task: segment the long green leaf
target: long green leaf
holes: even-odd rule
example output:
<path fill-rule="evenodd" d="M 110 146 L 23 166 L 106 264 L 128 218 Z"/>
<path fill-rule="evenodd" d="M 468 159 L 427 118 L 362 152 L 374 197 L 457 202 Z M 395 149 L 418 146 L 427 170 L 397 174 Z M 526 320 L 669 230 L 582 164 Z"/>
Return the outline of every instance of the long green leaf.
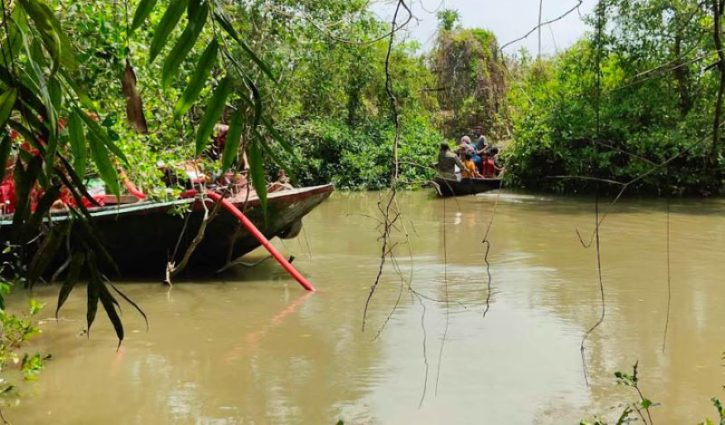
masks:
<path fill-rule="evenodd" d="M 198 6 L 198 0 L 191 0 L 189 7 L 188 20 L 188 24 L 176 43 L 174 47 L 165 60 L 162 72 L 162 85 L 165 89 L 170 85 L 181 64 L 186 58 L 197 40 L 205 24 L 209 8 L 208 4 L 204 1 Z"/>
<path fill-rule="evenodd" d="M 98 307 L 99 297 L 99 285 L 102 285 L 102 281 L 99 278 L 99 273 L 93 268 L 97 267 L 95 256 L 91 250 L 88 254 L 88 261 L 90 272 L 90 277 L 87 288 L 87 334 L 89 338 L 91 327 L 95 319 Z"/>
<path fill-rule="evenodd" d="M 24 103 L 35 110 L 39 114 L 45 114 L 45 108 L 43 104 L 35 94 L 34 90 L 26 86 L 23 81 L 16 80 L 11 72 L 4 65 L 0 63 L 0 80 L 9 87 L 13 87 L 19 90 L 20 97 L 23 102 Z"/>
<path fill-rule="evenodd" d="M 249 143 L 248 155 L 250 171 L 250 175 L 252 180 L 252 184 L 260 200 L 261 207 L 266 221 L 267 203 L 267 186 L 262 155 L 258 140 L 257 142 Z"/>
<path fill-rule="evenodd" d="M 148 333 L 149 325 L 147 316 L 143 310 L 141 309 L 139 305 L 132 300 L 115 286 L 110 281 L 108 283 L 116 293 L 122 297 L 126 301 L 130 304 L 141 314 L 144 319 L 146 324 L 146 329 Z"/>
<path fill-rule="evenodd" d="M 78 61 L 73 51 L 72 45 L 61 26 L 60 22 L 56 17 L 51 9 L 46 4 L 45 7 L 50 17 L 49 21 L 58 37 L 60 44 L 60 64 L 64 67 L 70 70 L 74 70 L 77 69 Z"/>
<path fill-rule="evenodd" d="M 113 325 L 117 336 L 119 340 L 119 348 L 124 338 L 124 330 L 122 322 L 116 310 L 117 303 L 104 283 L 99 283 L 99 297 L 103 307 L 106 312 L 109 319 Z"/>
<path fill-rule="evenodd" d="M 13 144 L 12 140 L 7 134 L 0 144 L 0 182 L 4 181 L 6 170 L 6 165 L 10 157 L 12 145 Z"/>
<path fill-rule="evenodd" d="M 190 81 L 176 105 L 174 114 L 175 120 L 185 114 L 197 99 L 208 79 L 212 69 L 216 62 L 218 49 L 218 44 L 215 38 L 208 46 L 200 57 Z"/>
<path fill-rule="evenodd" d="M 40 0 L 20 0 L 20 5 L 25 11 L 34 23 L 41 36 L 42 41 L 53 60 L 53 68 L 51 72 L 51 77 L 57 72 L 61 65 L 66 68 L 73 70 L 77 68 L 78 62 L 73 52 L 72 45 L 61 27 L 60 22 L 55 16 L 53 11 L 47 4 Z M 18 28 L 23 29 L 20 24 Z"/>
<path fill-rule="evenodd" d="M 49 7 L 45 4 L 37 0 L 20 0 L 20 4 L 31 19 L 40 33 L 41 38 L 53 61 L 53 69 L 51 74 L 54 74 L 60 66 L 61 48 L 61 43 L 60 38 L 52 22 L 55 18 Z"/>
<path fill-rule="evenodd" d="M 2 44 L 0 48 L 3 64 L 9 64 L 14 58 L 18 57 L 19 50 L 22 46 L 22 41 L 19 28 L 20 26 L 27 27 L 27 21 L 26 16 L 23 11 L 22 6 L 14 9 L 10 20 L 6 23 L 8 24 L 9 34 Z"/>
<path fill-rule="evenodd" d="M 20 110 L 26 115 L 30 115 L 26 119 L 30 120 L 34 118 L 37 121 L 36 115 L 40 115 L 45 119 L 46 110 L 44 104 L 36 95 L 34 90 L 28 87 L 21 81 L 15 80 L 15 79 L 8 69 L 1 65 L 0 66 L 0 80 L 9 87 L 13 87 L 19 90 L 19 97 L 21 100 L 21 104 L 26 107 L 25 111 Z M 32 127 L 37 128 L 34 121 Z"/>
<path fill-rule="evenodd" d="M 49 126 L 51 129 L 51 133 L 47 145 L 45 157 L 46 175 L 51 176 L 55 162 L 55 157 L 60 141 L 60 130 L 58 126 L 58 120 L 57 111 L 60 111 L 62 106 L 62 94 L 59 82 L 55 77 L 48 82 L 48 93 L 51 104 L 52 115 L 54 119 L 56 119 L 55 125 Z"/>
<path fill-rule="evenodd" d="M 72 256 L 68 271 L 68 273 L 65 281 L 61 287 L 58 298 L 57 307 L 55 311 L 56 320 L 60 310 L 66 301 L 68 297 L 74 288 L 79 278 L 86 257 L 80 252 L 75 252 Z"/>
<path fill-rule="evenodd" d="M 274 163 L 286 172 L 292 178 L 295 174 L 285 161 L 283 161 L 275 151 L 265 139 L 258 131 L 259 130 L 253 129 L 256 138 L 257 137 L 265 153 L 271 158 Z"/>
<path fill-rule="evenodd" d="M 244 109 L 238 108 L 233 115 L 231 120 L 226 138 L 222 159 L 222 171 L 225 172 L 230 169 L 234 161 L 238 154 L 239 146 L 241 142 L 241 137 L 243 129 L 244 117 Z"/>
<path fill-rule="evenodd" d="M 217 2 L 214 10 L 214 14 L 217 21 L 227 34 L 234 39 L 253 61 L 271 80 L 276 82 L 276 78 L 270 69 L 253 51 L 239 35 L 227 17 L 223 12 L 223 5 Z"/>
<path fill-rule="evenodd" d="M 21 162 L 16 160 L 14 168 L 14 182 L 17 202 L 15 212 L 13 218 L 13 223 L 12 227 L 15 240 L 21 234 L 22 226 L 30 212 L 30 191 L 37 181 L 39 176 L 42 171 L 42 158 L 39 156 L 34 156 L 25 168 Z M 18 241 L 23 243 L 26 241 Z"/>
<path fill-rule="evenodd" d="M 249 104 L 254 110 L 254 122 L 253 127 L 255 127 L 259 124 L 262 117 L 262 96 L 252 79 L 247 73 L 237 59 L 228 52 L 225 52 L 225 56 L 229 59 L 232 64 L 239 72 L 248 88 L 252 91 L 252 95 L 253 101 L 251 101 L 245 97 L 242 97 L 242 100 Z"/>
<path fill-rule="evenodd" d="M 62 88 L 60 82 L 57 78 L 53 78 L 48 81 L 48 88 L 50 96 L 53 106 L 55 110 L 60 111 L 63 105 L 63 95 Z"/>
<path fill-rule="evenodd" d="M 89 131 L 87 134 L 95 136 L 95 138 L 103 143 L 113 154 L 124 162 L 124 165 L 128 166 L 129 164 L 127 158 L 117 145 L 111 141 L 106 132 L 101 126 L 84 112 L 78 108 L 75 108 L 75 112 L 79 115 L 86 125 Z"/>
<path fill-rule="evenodd" d="M 11 114 L 17 98 L 18 89 L 12 88 L 0 94 L 0 129 L 4 128 L 5 125 Z M 4 168 L 4 163 L 2 165 Z"/>
<path fill-rule="evenodd" d="M 40 47 L 28 33 L 22 32 L 24 46 L 28 57 L 29 70 L 33 71 L 26 74 L 31 85 L 31 89 L 40 95 L 45 109 L 46 115 L 41 127 L 49 131 L 43 138 L 47 144 L 47 148 L 51 153 L 45 157 L 51 159 L 51 163 L 54 152 L 57 147 L 58 139 L 58 111 L 54 104 L 45 74 L 41 68 L 42 54 Z M 52 168 L 52 164 L 48 164 L 47 169 Z M 53 80 L 52 74 L 49 81 Z M 34 60 L 34 54 L 37 59 Z M 57 61 L 54 66 L 58 65 Z M 32 87 L 33 83 L 36 87 Z"/>
<path fill-rule="evenodd" d="M 259 91 L 256 85 L 251 79 L 247 77 L 246 82 L 247 87 L 252 91 L 252 95 L 254 102 L 254 112 L 255 110 L 253 126 L 255 127 L 258 126 L 262 117 L 262 109 L 263 105 L 261 93 Z"/>
<path fill-rule="evenodd" d="M 69 190 L 75 201 L 78 207 L 69 207 L 69 211 L 74 218 L 83 217 L 87 219 L 91 219 L 90 214 L 83 204 L 83 197 L 79 194 L 79 190 L 77 188 L 68 178 L 62 171 L 56 168 L 56 176 L 62 181 L 64 186 Z M 92 198 L 88 198 L 93 202 Z"/>
<path fill-rule="evenodd" d="M 74 110 L 69 117 L 68 127 L 70 143 L 73 156 L 73 167 L 78 176 L 82 179 L 85 175 L 85 170 L 87 158 L 87 149 L 82 120 Z"/>
<path fill-rule="evenodd" d="M 271 135 L 273 139 L 283 147 L 289 154 L 296 155 L 293 147 L 276 129 L 272 124 L 267 117 L 262 117 L 262 122 L 269 135 Z"/>
<path fill-rule="evenodd" d="M 44 217 L 51 208 L 53 204 L 60 196 L 60 186 L 55 185 L 43 194 L 37 205 L 33 214 L 24 226 L 23 233 L 23 240 L 28 240 L 32 239 L 33 235 L 37 234 Z"/>
<path fill-rule="evenodd" d="M 231 78 L 227 75 L 219 84 L 214 91 L 207 105 L 199 125 L 197 129 L 196 142 L 195 146 L 196 150 L 196 156 L 200 155 L 211 136 L 215 125 L 221 116 L 226 105 L 226 100 L 229 94 L 231 87 Z"/>
<path fill-rule="evenodd" d="M 93 198 L 87 190 L 82 180 L 67 160 L 62 154 L 58 154 L 58 158 L 59 158 L 63 167 L 55 167 L 55 174 L 71 192 L 72 196 L 76 199 L 78 207 L 84 215 L 91 218 L 82 201 L 81 195 L 87 198 L 89 202 L 96 206 L 101 206 Z"/>
<path fill-rule="evenodd" d="M 98 169 L 101 178 L 115 196 L 120 198 L 120 185 L 117 172 L 110 159 L 108 150 L 105 144 L 96 137 L 91 131 L 88 138 L 91 156 Z"/>
<path fill-rule="evenodd" d="M 81 234 L 83 246 L 87 248 L 87 252 L 93 252 L 95 262 L 100 255 L 100 259 L 104 261 L 109 267 L 113 268 L 114 272 L 119 273 L 118 267 L 113 258 L 107 250 L 102 242 L 99 238 L 100 231 L 93 221 L 89 218 L 91 214 L 82 215 L 72 208 L 71 207 L 71 212 L 76 220 L 76 224 L 80 222 L 81 226 L 74 228 Z"/>
<path fill-rule="evenodd" d="M 153 9 L 157 2 L 157 0 L 141 0 L 139 3 L 135 12 L 131 27 L 132 32 L 133 31 L 139 28 L 151 13 Z"/>
<path fill-rule="evenodd" d="M 45 237 L 28 268 L 27 283 L 31 289 L 53 260 L 63 241 L 63 236 L 67 228 L 67 226 L 56 226 L 52 228 L 49 234 Z"/>
<path fill-rule="evenodd" d="M 187 6 L 188 0 L 172 0 L 155 30 L 154 36 L 151 42 L 149 52 L 149 62 L 153 62 L 165 45 L 169 36 L 178 23 L 183 13 Z"/>
<path fill-rule="evenodd" d="M 89 109 L 94 109 L 94 105 L 87 92 L 86 88 L 74 80 L 74 79 L 65 69 L 60 69 L 59 73 L 63 78 L 67 85 L 72 88 L 79 100 L 83 107 Z"/>

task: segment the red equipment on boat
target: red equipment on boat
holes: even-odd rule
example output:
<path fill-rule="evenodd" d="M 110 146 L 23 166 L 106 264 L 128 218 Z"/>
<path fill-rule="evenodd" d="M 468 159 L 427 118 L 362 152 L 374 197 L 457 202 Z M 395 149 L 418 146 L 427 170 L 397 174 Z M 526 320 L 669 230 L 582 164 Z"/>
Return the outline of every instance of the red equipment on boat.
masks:
<path fill-rule="evenodd" d="M 212 191 L 206 191 L 206 195 L 213 200 L 221 203 L 222 207 L 238 219 L 245 227 L 264 247 L 280 264 L 284 269 L 308 291 L 317 291 L 314 287 L 298 272 L 256 227 L 239 209 L 226 199 L 222 198 L 222 196 Z"/>
<path fill-rule="evenodd" d="M 119 174 L 125 186 L 129 193 L 138 199 L 142 200 L 146 199 L 146 195 L 142 192 L 136 188 L 136 187 L 130 180 L 127 176 L 124 170 L 121 169 Z"/>
<path fill-rule="evenodd" d="M 308 291 L 317 291 L 284 257 L 244 214 L 233 204 L 217 193 L 207 190 L 206 195 L 213 200 L 217 202 L 221 202 L 222 207 L 240 221 L 250 233 L 280 264 L 302 287 Z M 145 199 L 146 195 L 139 191 L 127 177 L 122 170 L 121 175 L 126 187 L 132 195 L 141 200 Z M 194 190 L 190 190 L 185 192 L 182 196 L 187 197 L 195 196 L 198 192 Z"/>

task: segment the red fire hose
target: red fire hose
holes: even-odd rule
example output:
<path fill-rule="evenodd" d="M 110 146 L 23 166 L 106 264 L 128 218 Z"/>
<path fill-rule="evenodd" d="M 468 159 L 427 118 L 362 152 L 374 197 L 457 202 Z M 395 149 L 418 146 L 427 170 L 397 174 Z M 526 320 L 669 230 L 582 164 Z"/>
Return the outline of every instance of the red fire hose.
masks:
<path fill-rule="evenodd" d="M 128 178 L 124 170 L 121 169 L 119 174 L 125 186 L 129 193 L 135 197 L 140 200 L 144 200 L 146 197 L 146 195 L 137 189 L 135 185 Z"/>
<path fill-rule="evenodd" d="M 246 228 L 280 264 L 283 268 L 303 286 L 307 291 L 317 291 L 282 255 L 243 213 L 234 205 L 226 199 L 222 198 L 219 194 L 207 190 L 206 195 L 213 200 L 221 203 L 222 207 L 239 220 Z"/>
<path fill-rule="evenodd" d="M 239 209 L 230 202 L 214 192 L 206 190 L 206 195 L 215 201 L 221 201 L 221 206 L 241 222 L 257 241 L 259 241 L 264 247 L 280 264 L 284 269 L 308 291 L 317 291 L 314 287 L 297 271 L 257 228 Z M 146 195 L 137 189 L 127 177 L 124 171 L 121 169 L 120 176 L 123 181 L 126 188 L 131 194 L 140 200 L 146 199 Z M 189 191 L 188 195 L 196 194 L 196 191 Z"/>

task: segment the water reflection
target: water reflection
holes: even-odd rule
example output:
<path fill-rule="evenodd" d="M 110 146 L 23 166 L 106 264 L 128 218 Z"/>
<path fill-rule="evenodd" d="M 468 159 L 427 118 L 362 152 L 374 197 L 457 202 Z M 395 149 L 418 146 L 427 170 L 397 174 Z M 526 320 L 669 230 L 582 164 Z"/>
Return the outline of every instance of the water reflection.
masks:
<path fill-rule="evenodd" d="M 667 296 L 666 204 L 656 200 L 626 200 L 614 207 L 602 228 L 602 258 L 608 316 L 586 344 L 592 387 L 584 383 L 579 347 L 584 332 L 597 320 L 600 309 L 595 251 L 581 247 L 575 229 L 587 236 L 594 224 L 592 200 L 512 193 L 442 201 L 423 191 L 400 195 L 411 243 L 395 250 L 404 281 L 389 262 L 370 307 L 367 332 L 361 332 L 363 306 L 379 264 L 378 223 L 369 217 L 376 212 L 378 197 L 375 193 L 336 194 L 305 220 L 307 241 L 277 243 L 285 253 L 295 255 L 297 267 L 323 291 L 307 296 L 273 262 L 224 274 L 217 282 L 180 283 L 171 292 L 156 283 L 121 285 L 146 310 L 151 322 L 150 333 L 129 308 L 124 309 L 129 338 L 117 354 L 111 326 L 101 317 L 88 340 L 82 334 L 85 307 L 81 290 L 69 299 L 60 322 L 46 321 L 37 349 L 54 353 L 40 381 L 22 388 L 29 400 L 8 413 L 17 423 L 334 423 L 342 417 L 349 423 L 399 424 L 573 423 L 592 414 L 606 413 L 627 394 L 613 384 L 612 373 L 640 362 L 643 391 L 664 406 L 652 410 L 657 423 L 694 423 L 712 412 L 708 397 L 720 394 L 725 377 L 719 362 L 725 330 L 721 329 L 723 297 L 720 282 L 725 266 L 719 258 L 725 244 L 722 200 L 673 202 L 670 215 L 672 304 L 666 352 L 662 348 Z M 497 211 L 491 234 L 492 306 L 484 320 L 487 278 L 481 241 L 497 201 Z M 36 295 L 54 305 L 55 288 L 39 288 Z M 376 331 L 391 317 L 379 339 L 375 339 Z"/>

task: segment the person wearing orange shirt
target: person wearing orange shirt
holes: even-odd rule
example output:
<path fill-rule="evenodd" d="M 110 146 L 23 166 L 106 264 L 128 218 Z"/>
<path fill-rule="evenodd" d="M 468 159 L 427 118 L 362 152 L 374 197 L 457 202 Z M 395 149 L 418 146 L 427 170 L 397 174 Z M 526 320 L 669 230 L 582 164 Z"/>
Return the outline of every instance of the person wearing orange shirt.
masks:
<path fill-rule="evenodd" d="M 465 155 L 465 159 L 463 162 L 464 168 L 460 171 L 462 171 L 462 178 L 479 178 L 482 176 L 478 172 L 475 164 L 472 158 L 473 155 L 468 151 Z"/>

